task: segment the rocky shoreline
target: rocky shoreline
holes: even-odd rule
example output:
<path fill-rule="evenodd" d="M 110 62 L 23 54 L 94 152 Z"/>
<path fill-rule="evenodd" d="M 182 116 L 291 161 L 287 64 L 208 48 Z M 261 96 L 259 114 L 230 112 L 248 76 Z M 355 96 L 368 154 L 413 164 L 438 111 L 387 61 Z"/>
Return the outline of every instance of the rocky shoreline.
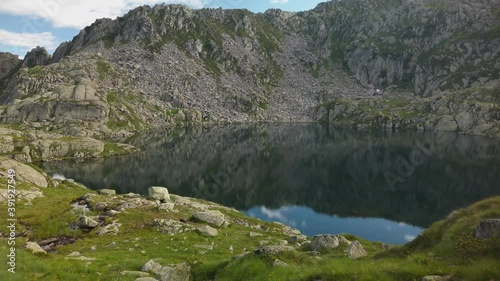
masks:
<path fill-rule="evenodd" d="M 485 258 L 489 257 L 488 253 L 498 247 L 500 220 L 491 218 L 500 208 L 500 197 L 487 199 L 470 207 L 482 211 L 456 210 L 443 222 L 436 223 L 413 242 L 403 246 L 395 246 L 364 240 L 348 234 L 337 235 L 325 234 L 308 237 L 296 230 L 280 223 L 265 222 L 245 216 L 233 209 L 202 200 L 169 194 L 166 187 L 149 187 L 147 197 L 136 194 L 117 194 L 112 188 L 92 191 L 70 179 L 54 179 L 37 169 L 11 159 L 0 158 L 0 169 L 2 188 L 9 169 L 14 170 L 17 183 L 16 205 L 19 225 L 16 231 L 18 250 L 24 258 L 23 262 L 36 258 L 42 258 L 42 263 L 55 259 L 67 264 L 81 265 L 85 268 L 96 268 L 94 272 L 87 272 L 82 280 L 88 280 L 98 272 L 110 280 L 169 280 L 173 281 L 192 280 L 220 280 L 211 276 L 210 262 L 220 262 L 219 275 L 224 276 L 224 272 L 230 272 L 231 264 L 245 268 L 245 263 L 259 262 L 270 271 L 293 273 L 299 259 L 303 263 L 345 263 L 348 259 L 353 268 L 367 263 L 380 262 L 389 259 L 393 264 L 395 256 L 412 253 L 418 248 L 417 255 L 428 240 L 445 223 L 450 234 L 461 216 L 474 216 L 468 220 L 468 229 L 475 229 L 469 238 L 476 243 L 475 249 Z M 450 270 L 449 274 L 418 277 L 424 280 L 472 280 L 459 276 L 463 273 Z M 21 270 L 21 275 L 27 278 L 32 274 L 46 275 L 50 272 Z M 115 265 L 121 261 L 120 255 L 126 256 L 133 261 L 121 266 Z M 0 198 L 8 199 L 7 191 L 2 189 Z M 469 236 L 460 229 L 461 240 Z M 0 241 L 7 239 L 8 234 L 3 232 Z M 109 269 L 99 269 L 104 261 Z M 325 277 L 332 273 L 312 273 Z M 49 270 L 62 270 L 56 266 Z M 398 262 L 404 263 L 407 257 Z"/>

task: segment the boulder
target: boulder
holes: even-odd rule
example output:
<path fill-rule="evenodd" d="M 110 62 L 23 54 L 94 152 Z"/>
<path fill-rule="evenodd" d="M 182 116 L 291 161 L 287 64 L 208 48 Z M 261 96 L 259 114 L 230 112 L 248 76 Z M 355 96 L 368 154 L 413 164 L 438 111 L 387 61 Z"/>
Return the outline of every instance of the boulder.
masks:
<path fill-rule="evenodd" d="M 357 259 L 366 256 L 367 254 L 366 252 L 359 241 L 353 241 L 349 246 L 346 251 L 346 253 L 350 259 Z"/>
<path fill-rule="evenodd" d="M 150 272 L 154 274 L 158 274 L 162 269 L 163 268 L 161 264 L 153 260 L 151 260 L 149 261 L 141 267 L 141 271 L 146 272 Z"/>
<path fill-rule="evenodd" d="M 197 228 L 198 234 L 199 232 L 202 236 L 213 237 L 218 236 L 218 232 L 217 229 L 211 227 L 207 225 L 204 225 Z"/>
<path fill-rule="evenodd" d="M 475 238 L 480 239 L 488 239 L 496 237 L 500 237 L 500 219 L 488 219 L 480 222 L 478 226 L 476 228 L 474 235 Z"/>
<path fill-rule="evenodd" d="M 338 247 L 339 245 L 339 240 L 337 236 L 335 235 L 316 235 L 312 238 L 311 245 L 311 249 L 314 251 L 319 251 L 317 252 L 325 251 L 329 251 L 334 249 Z"/>
<path fill-rule="evenodd" d="M 338 238 L 340 243 L 347 244 L 345 245 L 350 245 L 352 242 L 347 239 L 343 236 L 341 235 L 337 235 Z"/>
<path fill-rule="evenodd" d="M 27 242 L 26 245 L 26 249 L 30 251 L 35 254 L 46 254 L 47 252 L 40 247 L 37 243 L 31 242 Z"/>
<path fill-rule="evenodd" d="M 148 193 L 150 198 L 156 200 L 158 200 L 162 202 L 170 202 L 170 196 L 167 188 L 163 187 L 156 186 L 152 186 L 148 188 Z"/>
<path fill-rule="evenodd" d="M 189 264 L 185 263 L 180 263 L 182 264 L 177 264 L 169 265 L 161 269 L 161 271 L 157 273 L 157 279 L 161 281 L 189 281 L 191 268 Z"/>
<path fill-rule="evenodd" d="M 113 222 L 113 223 L 107 225 L 98 229 L 97 232 L 98 235 L 104 235 L 106 234 L 111 235 L 115 235 L 119 233 L 119 228 L 121 225 L 121 224 Z"/>
<path fill-rule="evenodd" d="M 94 228 L 98 226 L 99 224 L 100 223 L 96 221 L 89 217 L 85 216 L 80 216 L 76 223 L 76 225 L 80 228 Z"/>
<path fill-rule="evenodd" d="M 116 195 L 116 191 L 112 189 L 101 189 L 97 191 L 99 193 L 97 194 L 104 195 Z"/>
<path fill-rule="evenodd" d="M 36 185 L 37 186 L 46 188 L 49 185 L 44 175 L 36 170 L 27 165 L 26 165 L 14 160 L 0 157 L 0 176 L 5 177 L 9 169 L 11 169 L 15 171 L 16 180 L 19 182 L 24 182 Z"/>
<path fill-rule="evenodd" d="M 161 203 L 158 208 L 158 210 L 169 211 L 173 211 L 175 206 L 175 203 Z"/>
<path fill-rule="evenodd" d="M 225 223 L 225 216 L 219 211 L 213 210 L 209 210 L 211 211 L 199 212 L 195 213 L 193 216 L 194 219 L 200 221 L 219 227 L 223 226 Z"/>

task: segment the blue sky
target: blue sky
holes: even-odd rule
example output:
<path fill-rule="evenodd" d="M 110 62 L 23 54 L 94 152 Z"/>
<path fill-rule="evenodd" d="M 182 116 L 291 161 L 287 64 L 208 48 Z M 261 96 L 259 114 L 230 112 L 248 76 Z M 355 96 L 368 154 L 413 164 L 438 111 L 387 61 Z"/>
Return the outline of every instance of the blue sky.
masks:
<path fill-rule="evenodd" d="M 231 9 L 240 8 L 245 8 L 255 12 L 262 12 L 271 8 L 277 8 L 288 11 L 300 11 L 312 9 L 319 3 L 327 0 L 166 0 L 162 1 L 150 0 L 0 0 L 0 52 L 10 52 L 18 55 L 22 58 L 31 48 L 38 46 L 45 46 L 51 54 L 59 44 L 72 39 L 83 28 L 93 23 L 96 19 L 105 17 L 114 18 L 122 15 L 132 8 L 145 4 L 152 5 L 159 3 L 175 3 L 186 4 L 193 8 L 215 8 L 219 7 Z"/>

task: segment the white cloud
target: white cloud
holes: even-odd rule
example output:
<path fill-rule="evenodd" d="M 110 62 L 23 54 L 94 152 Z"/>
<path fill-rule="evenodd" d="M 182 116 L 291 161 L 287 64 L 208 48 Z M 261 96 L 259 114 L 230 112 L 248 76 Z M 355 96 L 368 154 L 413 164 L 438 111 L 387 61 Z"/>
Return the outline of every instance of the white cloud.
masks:
<path fill-rule="evenodd" d="M 270 0 L 270 3 L 273 4 L 284 4 L 288 3 L 289 0 Z"/>
<path fill-rule="evenodd" d="M 261 207 L 261 212 L 265 215 L 270 219 L 276 219 L 280 221 L 286 221 L 286 219 L 284 215 L 283 216 L 283 211 L 282 209 L 276 210 L 272 210 L 265 207 Z"/>
<path fill-rule="evenodd" d="M 28 50 L 34 47 L 39 46 L 44 46 L 50 48 L 54 46 L 55 42 L 55 38 L 50 32 L 36 33 L 19 33 L 11 32 L 6 30 L 0 29 L 0 41 L 3 45 L 17 47 Z"/>
<path fill-rule="evenodd" d="M 167 0 L 163 1 L 155 0 L 64 0 L 2 0 L 0 3 L 0 13 L 6 13 L 15 15 L 28 16 L 36 18 L 41 18 L 50 21 L 55 28 L 67 27 L 80 29 L 93 23 L 96 19 L 105 17 L 112 18 L 123 15 L 129 10 L 144 4 L 153 5 L 157 3 L 174 3 L 185 4 L 195 8 L 202 8 L 213 0 Z"/>
<path fill-rule="evenodd" d="M 404 236 L 405 241 L 409 242 L 413 241 L 416 237 L 414 235 L 406 234 Z"/>

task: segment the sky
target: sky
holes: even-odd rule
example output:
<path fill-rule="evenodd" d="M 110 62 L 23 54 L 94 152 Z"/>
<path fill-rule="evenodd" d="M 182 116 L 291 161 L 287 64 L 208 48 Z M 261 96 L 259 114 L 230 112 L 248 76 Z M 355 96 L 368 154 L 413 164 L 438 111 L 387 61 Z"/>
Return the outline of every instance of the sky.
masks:
<path fill-rule="evenodd" d="M 16 54 L 23 58 L 28 51 L 37 46 L 44 46 L 51 54 L 60 43 L 71 40 L 83 28 L 91 24 L 98 18 L 115 18 L 124 14 L 135 7 L 143 5 L 153 5 L 158 3 L 177 4 L 185 4 L 195 9 L 202 8 L 216 8 L 220 7 L 230 9 L 245 8 L 254 12 L 262 12 L 271 8 L 277 8 L 288 11 L 300 11 L 312 9 L 319 3 L 327 0 L 165 0 L 161 1 L 151 0 L 0 0 L 0 52 L 8 52 Z"/>

